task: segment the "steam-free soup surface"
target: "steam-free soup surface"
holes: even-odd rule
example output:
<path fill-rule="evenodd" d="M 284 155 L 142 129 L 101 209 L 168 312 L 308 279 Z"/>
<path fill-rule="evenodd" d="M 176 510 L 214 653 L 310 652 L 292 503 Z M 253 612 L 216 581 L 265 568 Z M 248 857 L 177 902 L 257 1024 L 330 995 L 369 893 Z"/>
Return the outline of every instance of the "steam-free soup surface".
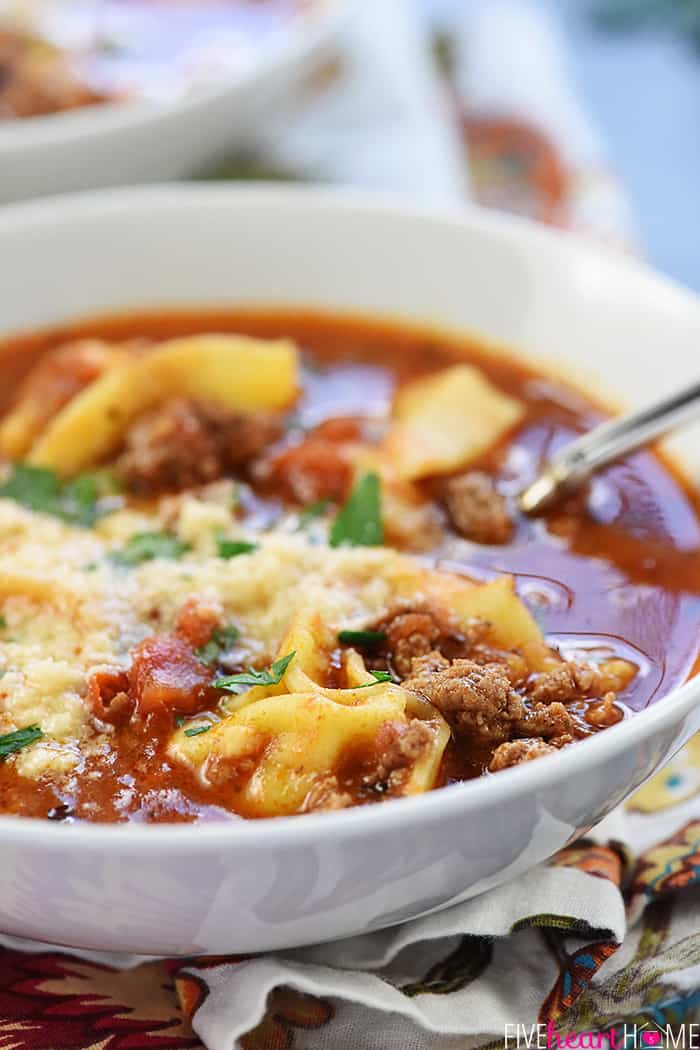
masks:
<path fill-rule="evenodd" d="M 501 770 L 570 747 L 656 701 L 691 674 L 697 654 L 700 533 L 695 499 L 670 466 L 651 452 L 636 454 L 599 476 L 587 492 L 541 521 L 523 519 L 514 497 L 556 449 L 603 418 L 601 411 L 574 388 L 477 343 L 391 323 L 273 310 L 262 312 L 175 313 L 102 320 L 17 339 L 1 351 L 7 392 L 2 439 L 11 450 L 0 495 L 1 646 L 0 745 L 10 740 L 0 768 L 1 810 L 57 820 L 160 821 L 249 818 L 374 803 Z M 205 333 L 242 334 L 265 340 L 276 382 L 240 405 L 234 383 L 216 399 L 202 399 L 202 374 L 191 389 L 143 404 L 88 464 L 86 442 L 68 475 L 52 459 L 60 415 L 106 374 L 143 367 L 176 338 Z M 438 424 L 426 423 L 426 408 L 461 382 L 487 384 L 467 414 L 492 413 L 498 436 L 461 462 L 450 447 L 430 448 Z M 223 340 L 198 360 L 238 351 Z M 249 358 L 230 358 L 245 387 Z M 52 497 L 36 493 L 48 477 L 55 480 Z M 283 391 L 287 366 L 295 369 L 290 396 Z"/>

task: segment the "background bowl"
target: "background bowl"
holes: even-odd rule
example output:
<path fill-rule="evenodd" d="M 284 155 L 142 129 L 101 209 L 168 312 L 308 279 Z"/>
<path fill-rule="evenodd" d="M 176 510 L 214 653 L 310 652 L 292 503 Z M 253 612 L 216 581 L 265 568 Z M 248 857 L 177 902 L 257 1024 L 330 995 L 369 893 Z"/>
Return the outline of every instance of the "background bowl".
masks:
<path fill-rule="evenodd" d="M 700 317 L 699 301 L 625 257 L 527 223 L 474 210 L 434 212 L 320 190 L 204 186 L 149 188 L 56 199 L 0 211 L 0 324 L 5 332 L 128 307 L 240 304 L 299 305 L 378 312 L 479 332 L 487 338 L 585 371 L 631 402 L 648 399 L 697 376 Z M 420 797 L 349 811 L 220 826 L 69 826 L 0 817 L 0 929 L 8 933 L 67 945 L 168 955 L 263 950 L 305 944 L 379 928 L 473 896 L 544 859 L 592 826 L 658 768 L 700 725 L 700 681 L 695 679 L 632 718 L 552 757 Z"/>
<path fill-rule="evenodd" d="M 124 184 L 181 178 L 197 173 L 229 151 L 265 116 L 280 98 L 308 74 L 312 62 L 320 61 L 347 22 L 359 0 L 323 0 L 300 16 L 266 48 L 251 67 L 167 103 L 132 101 L 90 106 L 52 115 L 0 122 L 0 204 L 46 194 Z"/>

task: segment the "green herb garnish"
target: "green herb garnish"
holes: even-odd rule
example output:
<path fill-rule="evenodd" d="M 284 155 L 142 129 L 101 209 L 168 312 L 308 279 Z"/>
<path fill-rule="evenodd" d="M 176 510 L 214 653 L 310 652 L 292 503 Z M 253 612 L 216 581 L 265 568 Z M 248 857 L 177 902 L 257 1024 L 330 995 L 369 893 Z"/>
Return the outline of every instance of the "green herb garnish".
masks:
<path fill-rule="evenodd" d="M 100 468 L 88 474 L 81 475 L 80 478 L 89 478 L 99 499 L 107 497 L 121 495 L 124 491 L 124 485 L 118 474 L 114 471 L 107 468 Z"/>
<path fill-rule="evenodd" d="M 106 469 L 101 469 L 79 475 L 65 484 L 63 493 L 80 505 L 87 506 L 105 498 L 120 495 L 124 490 L 118 477 L 113 471 Z"/>
<path fill-rule="evenodd" d="M 194 737 L 202 734 L 207 732 L 213 727 L 211 723 L 207 725 L 202 725 L 194 727 L 184 730 L 184 735 L 187 737 Z"/>
<path fill-rule="evenodd" d="M 0 629 L 5 629 L 7 626 L 7 621 L 4 615 L 0 615 Z"/>
<path fill-rule="evenodd" d="M 229 649 L 239 636 L 239 630 L 233 625 L 215 629 L 213 632 L 209 642 L 195 650 L 196 655 L 207 665 L 211 665 L 215 663 L 223 653 Z"/>
<path fill-rule="evenodd" d="M 378 645 L 386 641 L 387 636 L 385 631 L 380 630 L 376 631 L 372 630 L 341 630 L 338 634 L 338 639 L 342 644 L 355 645 L 362 648 L 366 648 Z"/>
<path fill-rule="evenodd" d="M 189 544 L 182 542 L 171 534 L 160 532 L 140 532 L 132 535 L 121 549 L 111 552 L 110 557 L 111 561 L 118 565 L 125 566 L 133 566 L 159 558 L 170 559 L 177 559 L 190 549 Z"/>
<path fill-rule="evenodd" d="M 346 502 L 340 510 L 331 528 L 330 537 L 331 546 L 336 547 L 346 544 L 356 546 L 380 546 L 384 538 L 381 514 L 380 480 L 377 474 L 369 473 L 357 481 Z"/>
<path fill-rule="evenodd" d="M 257 670 L 250 667 L 247 672 L 242 672 L 229 676 L 218 678 L 212 683 L 215 688 L 222 689 L 235 694 L 240 694 L 255 686 L 269 686 L 279 684 L 287 668 L 297 652 L 293 651 L 272 663 L 269 669 Z"/>
<path fill-rule="evenodd" d="M 355 687 L 356 688 L 366 688 L 371 687 L 379 683 L 390 682 L 396 684 L 396 680 L 389 671 L 379 670 L 371 670 L 370 672 L 376 680 L 375 682 L 371 682 Z"/>
<path fill-rule="evenodd" d="M 300 513 L 297 528 L 299 531 L 307 527 L 313 521 L 321 517 L 326 511 L 331 503 L 331 499 L 325 498 L 317 501 L 311 504 Z"/>
<path fill-rule="evenodd" d="M 45 735 L 38 725 L 32 725 L 25 728 L 13 731 L 0 736 L 0 760 L 41 739 Z"/>
<path fill-rule="evenodd" d="M 258 548 L 258 544 L 253 542 L 229 540 L 222 538 L 217 539 L 219 557 L 227 560 L 243 554 L 250 553 Z"/>
<path fill-rule="evenodd" d="M 51 471 L 40 468 L 21 465 L 14 465 L 9 477 L 0 486 L 0 495 L 4 498 L 13 499 L 19 503 L 34 510 L 43 510 L 50 506 L 52 512 L 56 502 L 60 497 L 61 485 L 57 476 Z"/>
<path fill-rule="evenodd" d="M 10 475 L 0 486 L 0 498 L 12 499 L 31 510 L 50 514 L 70 523 L 86 527 L 93 526 L 100 515 L 98 502 L 106 493 L 101 483 L 105 471 L 80 475 L 65 483 L 52 470 L 21 464 L 13 465 Z"/>

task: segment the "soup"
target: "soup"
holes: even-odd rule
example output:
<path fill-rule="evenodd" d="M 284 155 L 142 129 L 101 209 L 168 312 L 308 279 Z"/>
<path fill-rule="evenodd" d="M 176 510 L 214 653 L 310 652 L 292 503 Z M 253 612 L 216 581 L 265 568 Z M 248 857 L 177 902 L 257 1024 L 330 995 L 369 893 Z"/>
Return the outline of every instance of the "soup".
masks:
<path fill-rule="evenodd" d="M 699 524 L 695 498 L 670 466 L 651 451 L 633 455 L 593 481 L 588 491 L 538 521 L 521 518 L 514 498 L 552 452 L 603 417 L 599 408 L 571 386 L 506 354 L 494 354 L 475 341 L 375 320 L 301 312 L 240 311 L 117 317 L 16 338 L 1 349 L 7 394 L 1 409 L 0 558 L 0 809 L 6 813 L 68 821 L 183 821 L 261 818 L 375 804 L 500 771 L 574 746 L 647 706 L 692 674 L 698 647 Z"/>
<path fill-rule="evenodd" d="M 212 0 L 208 2 L 157 0 L 137 4 L 126 0 L 73 0 L 70 4 L 56 1 L 37 5 L 29 22 L 20 5 L 20 18 L 0 17 L 0 121 L 57 113 L 97 103 L 133 99 L 170 102 L 190 91 L 253 68 L 267 50 L 278 45 L 299 14 L 311 6 L 310 0 Z"/>

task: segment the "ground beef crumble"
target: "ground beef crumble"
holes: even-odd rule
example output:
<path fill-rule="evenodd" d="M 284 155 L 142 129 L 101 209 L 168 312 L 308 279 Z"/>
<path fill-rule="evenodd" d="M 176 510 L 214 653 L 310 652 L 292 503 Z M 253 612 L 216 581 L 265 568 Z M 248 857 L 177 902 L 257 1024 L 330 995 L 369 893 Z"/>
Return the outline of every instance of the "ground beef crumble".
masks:
<path fill-rule="evenodd" d="M 595 668 L 572 661 L 567 661 L 552 670 L 535 675 L 528 691 L 532 700 L 537 703 L 550 703 L 554 701 L 570 701 L 583 696 L 592 697 L 600 694 L 601 676 Z"/>
<path fill-rule="evenodd" d="M 518 719 L 515 728 L 519 734 L 539 737 L 550 740 L 561 746 L 573 740 L 576 728 L 574 719 L 563 703 L 556 701 L 548 704 L 538 703 L 530 707 L 522 718 Z"/>
<path fill-rule="evenodd" d="M 478 471 L 471 471 L 448 480 L 444 489 L 444 501 L 451 523 L 460 535 L 476 543 L 494 545 L 504 544 L 511 539 L 514 529 L 514 524 L 509 514 L 504 496 L 498 492 L 492 479 L 485 473 Z"/>
<path fill-rule="evenodd" d="M 557 747 L 538 738 L 525 738 L 522 739 L 504 742 L 495 750 L 488 768 L 490 772 L 495 772 L 557 752 Z"/>
<path fill-rule="evenodd" d="M 553 670 L 534 676 L 529 684 L 521 681 L 522 695 L 513 688 L 514 673 L 507 663 L 480 663 L 475 660 L 462 658 L 448 660 L 438 651 L 413 658 L 411 675 L 402 682 L 403 686 L 421 695 L 440 711 L 457 737 L 466 737 L 478 750 L 485 746 L 495 748 L 488 767 L 493 771 L 546 754 L 565 746 L 586 732 L 566 705 L 566 701 L 585 698 L 599 683 L 599 675 L 595 670 L 576 663 L 563 663 Z M 600 717 L 607 725 L 615 717 L 614 694 L 606 694 Z"/>
<path fill-rule="evenodd" d="M 428 609 L 399 610 L 376 625 L 375 629 L 383 631 L 387 637 L 381 653 L 392 670 L 400 679 L 408 678 L 412 673 L 413 660 L 431 653 L 437 653 L 449 659 L 472 656 L 477 646 L 481 646 L 490 626 L 484 621 L 474 620 L 461 631 L 457 631 L 439 619 Z"/>
<path fill-rule="evenodd" d="M 401 679 L 410 675 L 414 658 L 424 656 L 434 650 L 441 634 L 441 629 L 433 616 L 426 612 L 407 612 L 399 614 L 389 621 L 385 627 L 387 648 L 391 656 L 391 663 L 394 671 Z"/>
<path fill-rule="evenodd" d="M 256 457 L 281 436 L 282 424 L 278 416 L 261 412 L 252 415 L 232 412 L 217 405 L 184 399 L 174 399 L 145 414 L 135 422 L 127 434 L 125 450 L 117 462 L 116 469 L 130 491 L 135 494 L 148 497 L 167 492 L 176 492 L 208 483 L 228 474 L 247 473 Z"/>
<path fill-rule="evenodd" d="M 522 699 L 513 689 L 508 677 L 498 664 L 482 665 L 467 659 L 447 660 L 438 653 L 432 653 L 414 660 L 411 677 L 402 683 L 404 687 L 425 697 L 439 710 L 456 733 L 460 735 L 468 735 L 497 744 L 509 738 L 517 721 L 524 718 L 526 712 Z"/>
<path fill-rule="evenodd" d="M 381 781 L 388 779 L 392 773 L 413 765 L 423 757 L 432 743 L 433 735 L 427 725 L 418 719 L 412 719 L 408 724 L 388 723 L 380 729 L 377 740 L 379 754 L 376 770 L 376 780 Z"/>

